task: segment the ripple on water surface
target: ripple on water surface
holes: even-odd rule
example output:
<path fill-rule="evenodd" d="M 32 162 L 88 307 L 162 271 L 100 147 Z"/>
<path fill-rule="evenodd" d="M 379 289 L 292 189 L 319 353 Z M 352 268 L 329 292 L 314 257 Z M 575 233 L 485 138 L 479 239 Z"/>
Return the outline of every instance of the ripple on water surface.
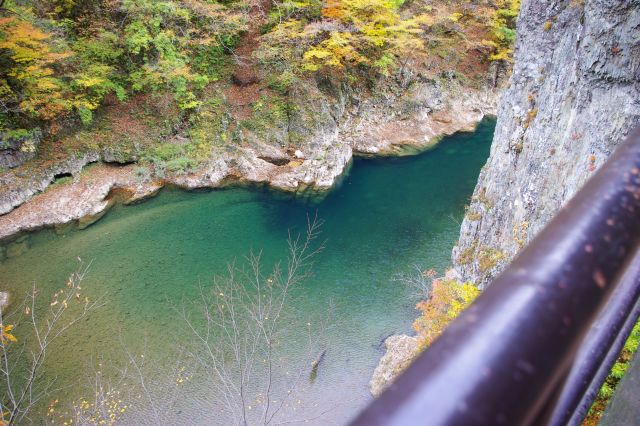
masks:
<path fill-rule="evenodd" d="M 96 224 L 83 231 L 75 231 L 59 236 L 48 230 L 29 236 L 29 251 L 0 263 L 0 280 L 19 299 L 35 282 L 43 294 L 51 294 L 62 286 L 81 259 L 92 264 L 83 288 L 93 299 L 101 295 L 107 303 L 60 340 L 47 365 L 47 375 L 57 376 L 60 384 L 84 383 L 90 374 L 89 365 L 104 356 L 104 375 L 122 354 L 123 342 L 133 354 L 145 352 L 163 367 L 182 345 L 184 325 L 173 308 L 197 297 L 201 288 L 210 284 L 214 275 L 224 274 L 228 261 L 241 261 L 251 250 L 262 251 L 266 268 L 285 255 L 288 230 L 304 231 L 308 214 L 324 220 L 321 237 L 326 249 L 316 257 L 313 276 L 299 284 L 293 296 L 295 315 L 291 315 L 282 342 L 290 342 L 292 358 L 307 335 L 307 324 L 325 324 L 321 339 L 327 351 L 314 382 L 303 381 L 296 410 L 282 411 L 286 419 L 313 418 L 324 412 L 315 424 L 342 424 L 371 399 L 366 385 L 382 352 L 379 342 L 390 333 L 409 331 L 414 313 L 409 291 L 393 279 L 394 275 L 412 270 L 413 264 L 442 271 L 450 262 L 450 251 L 457 238 L 461 218 L 489 149 L 495 122 L 486 120 L 475 133 L 447 137 L 434 150 L 412 157 L 358 160 L 341 185 L 320 202 L 307 202 L 256 189 L 234 189 L 206 192 L 163 191 L 158 197 L 139 205 L 115 208 Z M 166 422 L 194 422 L 223 423 L 207 402 L 211 399 L 200 385 L 184 385 L 184 403 Z M 83 386 L 72 386 L 55 396 L 62 401 L 83 395 Z"/>

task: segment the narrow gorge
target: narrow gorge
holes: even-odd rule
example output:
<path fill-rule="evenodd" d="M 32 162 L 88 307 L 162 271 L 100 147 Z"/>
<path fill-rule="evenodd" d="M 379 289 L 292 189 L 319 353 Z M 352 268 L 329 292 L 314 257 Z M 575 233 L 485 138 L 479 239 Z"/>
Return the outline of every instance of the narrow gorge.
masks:
<path fill-rule="evenodd" d="M 548 222 L 606 160 L 618 144 L 640 124 L 640 41 L 637 36 L 640 26 L 640 9 L 637 2 L 619 1 L 569 1 L 549 2 L 523 1 L 518 19 L 513 72 L 499 101 L 496 129 L 489 158 L 481 173 L 461 226 L 460 235 L 452 254 L 453 269 L 447 273 L 450 278 L 484 288 Z M 388 341 L 387 352 L 371 380 L 372 391 L 377 395 L 397 376 L 418 353 L 419 338 L 402 335 Z"/>
<path fill-rule="evenodd" d="M 0 366 L 0 424 L 346 424 L 385 390 L 536 236 L 640 122 L 640 1 L 636 0 L 388 0 L 222 1 L 206 0 L 0 0 Z"/>

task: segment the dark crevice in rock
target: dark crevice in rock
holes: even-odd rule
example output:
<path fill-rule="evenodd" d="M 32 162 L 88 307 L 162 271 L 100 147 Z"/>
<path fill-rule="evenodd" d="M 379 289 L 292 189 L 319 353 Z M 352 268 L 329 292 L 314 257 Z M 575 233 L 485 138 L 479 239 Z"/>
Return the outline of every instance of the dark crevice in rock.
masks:
<path fill-rule="evenodd" d="M 104 163 L 108 164 L 109 166 L 118 167 L 123 167 L 127 166 L 138 163 L 136 162 L 138 161 L 134 160 L 113 161 L 104 160 Z"/>
<path fill-rule="evenodd" d="M 259 156 L 258 158 L 264 161 L 268 162 L 277 166 L 283 166 L 289 163 L 291 161 L 287 158 L 279 157 Z"/>
<path fill-rule="evenodd" d="M 73 176 L 71 173 L 67 172 L 61 172 L 63 173 L 58 173 L 54 175 L 53 180 L 54 182 L 65 178 L 72 178 Z"/>

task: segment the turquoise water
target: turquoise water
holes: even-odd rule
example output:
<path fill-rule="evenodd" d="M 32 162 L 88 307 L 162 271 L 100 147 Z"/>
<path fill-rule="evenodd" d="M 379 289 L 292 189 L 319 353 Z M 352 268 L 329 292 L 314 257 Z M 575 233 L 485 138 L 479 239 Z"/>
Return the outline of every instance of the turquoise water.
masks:
<path fill-rule="evenodd" d="M 414 269 L 414 265 L 443 271 L 450 263 L 450 252 L 456 240 L 464 210 L 489 151 L 494 122 L 487 120 L 473 134 L 459 134 L 445 139 L 435 149 L 413 157 L 356 160 L 349 175 L 321 201 L 302 200 L 259 189 L 232 189 L 204 192 L 164 191 L 157 197 L 139 205 L 115 208 L 90 228 L 58 235 L 48 229 L 30 235 L 28 252 L 0 263 L 1 286 L 20 296 L 35 282 L 42 294 L 51 294 L 63 286 L 69 274 L 78 267 L 78 257 L 91 265 L 82 290 L 92 298 L 101 297 L 106 303 L 78 325 L 59 342 L 47 365 L 47 375 L 57 376 L 60 383 L 86 382 L 90 366 L 103 356 L 105 375 L 117 364 L 124 345 L 133 353 L 147 354 L 161 370 L 185 344 L 184 325 L 174 308 L 185 306 L 211 284 L 212 276 L 223 275 L 229 261 L 241 263 L 250 250 L 262 251 L 266 268 L 285 256 L 288 231 L 304 232 L 308 216 L 318 216 L 323 222 L 321 237 L 326 248 L 315 258 L 313 276 L 297 285 L 294 293 L 295 313 L 289 317 L 282 341 L 297 342 L 306 338 L 307 323 L 324 324 L 320 339 L 327 351 L 314 382 L 304 380 L 295 410 L 283 411 L 285 419 L 307 418 L 318 424 L 343 424 L 370 400 L 367 384 L 382 353 L 380 340 L 392 333 L 410 331 L 414 313 L 410 291 L 393 278 Z M 184 385 L 184 402 L 175 412 L 166 414 L 166 423 L 226 423 L 216 414 L 214 398 L 203 379 Z M 82 385 L 61 390 L 57 396 L 62 402 L 85 394 Z M 292 355 L 300 348 L 292 343 Z"/>

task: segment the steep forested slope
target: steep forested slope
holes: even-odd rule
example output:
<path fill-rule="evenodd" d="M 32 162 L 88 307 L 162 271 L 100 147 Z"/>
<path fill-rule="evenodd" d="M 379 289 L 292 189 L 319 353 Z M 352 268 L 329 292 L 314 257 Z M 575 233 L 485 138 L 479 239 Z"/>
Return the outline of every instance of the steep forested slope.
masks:
<path fill-rule="evenodd" d="M 0 5 L 0 130 L 3 167 L 14 167 L 33 155 L 42 141 L 59 143 L 51 149 L 79 151 L 95 148 L 108 152 L 106 158 L 126 161 L 143 152 L 152 160 L 171 161 L 170 168 L 180 172 L 193 168 L 208 155 L 213 145 L 241 144 L 246 131 L 257 133 L 267 127 L 285 128 L 301 107 L 298 97 L 312 95 L 319 88 L 331 96 L 347 87 L 361 89 L 365 98 L 385 89 L 386 80 L 406 79 L 417 73 L 434 79 L 462 80 L 463 86 L 486 87 L 489 64 L 507 65 L 513 22 L 512 2 L 460 2 L 453 6 L 441 1 L 372 1 L 353 0 L 324 2 L 317 0 L 298 2 L 186 0 L 182 1 L 118 0 L 83 1 L 79 0 L 34 1 L 6 0 Z M 186 147 L 155 150 L 150 146 L 176 135 L 190 139 Z M 306 137 L 289 131 L 288 139 Z"/>
<path fill-rule="evenodd" d="M 0 214 L 8 213 L 59 179 L 74 178 L 67 195 L 52 198 L 70 202 L 34 216 L 28 208 L 3 234 L 97 214 L 105 208 L 104 195 L 119 187 L 135 198 L 149 194 L 168 182 L 186 188 L 213 187 L 239 181 L 266 183 L 289 191 L 322 190 L 331 187 L 355 155 L 395 155 L 422 149 L 436 142 L 441 135 L 472 129 L 485 114 L 494 114 L 499 84 L 508 72 L 518 1 L 364 1 L 360 0 L 284 2 L 256 1 L 167 0 L 33 1 L 6 0 L 0 7 L 0 84 L 3 109 L 0 113 Z M 100 178 L 90 179 L 79 172 L 89 163 L 120 163 L 120 169 L 94 167 L 90 173 Z"/>

